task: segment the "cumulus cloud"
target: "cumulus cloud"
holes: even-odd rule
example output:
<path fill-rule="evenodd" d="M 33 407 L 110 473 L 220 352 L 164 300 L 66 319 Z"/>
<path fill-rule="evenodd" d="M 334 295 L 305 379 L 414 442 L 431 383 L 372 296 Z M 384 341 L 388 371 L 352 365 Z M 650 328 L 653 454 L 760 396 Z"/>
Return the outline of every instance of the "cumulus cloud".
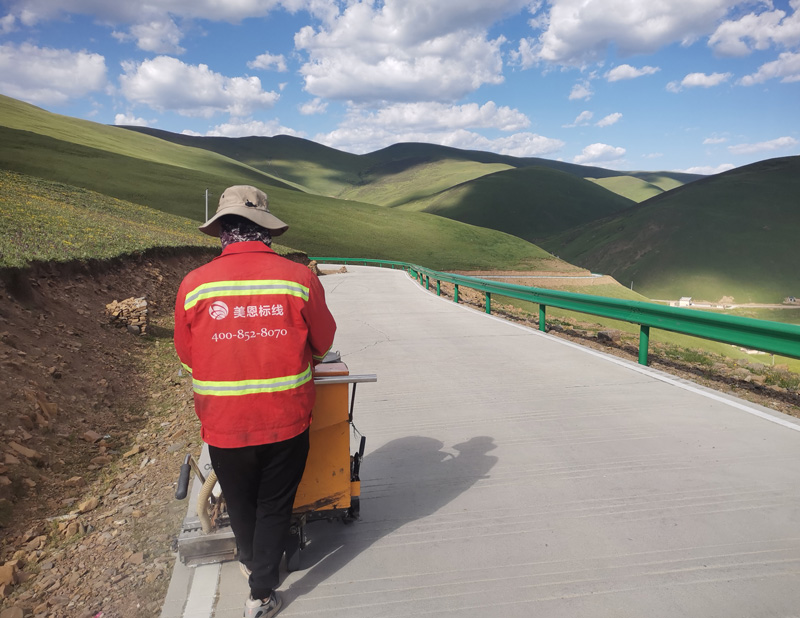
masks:
<path fill-rule="evenodd" d="M 433 2 L 426 0 L 387 0 L 380 4 L 368 2 L 350 3 L 340 15 L 316 29 L 310 26 L 303 27 L 295 36 L 295 47 L 309 55 L 301 70 L 307 91 L 315 96 L 360 102 L 431 100 L 450 103 L 486 84 L 498 84 L 503 81 L 501 47 L 505 38 L 488 39 L 486 28 L 497 20 L 526 6 L 528 0 L 500 0 L 490 3 L 479 0 L 463 0 L 457 3 Z"/>
<path fill-rule="evenodd" d="M 622 117 L 622 113 L 616 112 L 618 113 L 613 113 L 606 116 L 597 122 L 595 126 L 600 127 L 605 127 L 610 126 L 618 122 Z"/>
<path fill-rule="evenodd" d="M 304 115 L 312 115 L 324 113 L 327 109 L 327 102 L 325 102 L 320 98 L 317 97 L 312 100 L 301 105 L 299 108 L 300 113 Z"/>
<path fill-rule="evenodd" d="M 391 105 L 369 114 L 357 113 L 358 122 L 366 122 L 384 127 L 390 130 L 412 130 L 416 131 L 447 130 L 473 128 L 489 128 L 509 132 L 529 127 L 530 122 L 525 114 L 506 106 L 498 106 L 491 101 L 481 105 L 474 103 L 453 106 L 435 102 L 403 103 Z"/>
<path fill-rule="evenodd" d="M 736 166 L 727 163 L 716 166 L 697 166 L 684 169 L 672 170 L 677 172 L 706 175 L 711 175 L 721 173 L 732 169 Z"/>
<path fill-rule="evenodd" d="M 622 64 L 608 71 L 605 76 L 608 82 L 614 82 L 624 80 L 629 80 L 648 75 L 652 75 L 660 70 L 660 67 L 644 66 L 639 69 L 628 64 Z"/>
<path fill-rule="evenodd" d="M 785 52 L 780 54 L 777 60 L 763 64 L 756 73 L 742 77 L 738 83 L 745 86 L 750 86 L 764 82 L 770 79 L 780 78 L 782 82 L 787 83 L 800 81 L 800 53 Z"/>
<path fill-rule="evenodd" d="M 150 122 L 142 118 L 136 116 L 132 114 L 125 114 L 119 113 L 115 115 L 114 125 L 136 126 L 140 126 L 145 127 L 150 126 Z"/>
<path fill-rule="evenodd" d="M 232 122 L 220 124 L 203 134 L 191 131 L 182 131 L 183 134 L 198 136 L 219 137 L 229 137 L 233 138 L 255 136 L 264 136 L 269 137 L 277 135 L 289 135 L 297 137 L 306 137 L 303 133 L 284 126 L 277 120 L 267 121 L 246 120 L 239 122 Z"/>
<path fill-rule="evenodd" d="M 131 23 L 141 23 L 156 16 L 172 15 L 187 19 L 199 19 L 236 23 L 248 18 L 264 17 L 272 11 L 281 7 L 293 13 L 302 10 L 306 10 L 319 19 L 331 19 L 339 12 L 336 3 L 326 0 L 240 0 L 225 2 L 218 0 L 138 0 L 134 2 L 108 2 L 100 0 L 5 0 L 11 14 L 24 15 L 28 25 L 33 25 L 39 22 L 59 18 L 68 13 L 82 14 L 96 16 L 101 22 L 118 24 Z"/>
<path fill-rule="evenodd" d="M 288 70 L 285 58 L 282 54 L 274 55 L 268 53 L 264 53 L 256 57 L 256 59 L 247 63 L 247 67 L 251 68 L 267 70 L 275 70 L 279 72 L 285 72 Z"/>
<path fill-rule="evenodd" d="M 643 2 L 639 0 L 551 0 L 540 8 L 533 23 L 543 30 L 532 49 L 532 55 L 539 61 L 576 66 L 604 59 L 608 49 L 612 42 L 619 55 L 624 56 L 653 52 L 661 47 L 677 42 L 688 44 L 714 30 L 718 21 L 724 17 L 728 9 L 736 4 L 737 0 L 697 0 L 689 2 Z"/>
<path fill-rule="evenodd" d="M 574 85 L 569 96 L 569 100 L 578 100 L 582 99 L 587 100 L 591 98 L 594 93 L 588 80 L 585 80 Z"/>
<path fill-rule="evenodd" d="M 461 149 L 487 151 L 519 157 L 530 157 L 550 155 L 564 148 L 564 141 L 526 132 L 517 133 L 495 139 L 491 139 L 475 132 L 462 129 L 452 131 L 432 132 L 411 131 L 400 133 L 387 131 L 378 126 L 358 126 L 349 123 L 329 133 L 317 135 L 313 140 L 338 149 L 360 154 L 371 152 L 396 143 L 411 142 L 419 142 L 443 145 Z"/>
<path fill-rule="evenodd" d="M 139 48 L 145 51 L 162 54 L 181 54 L 185 52 L 184 48 L 179 45 L 183 35 L 179 28 L 172 19 L 167 18 L 160 20 L 154 20 L 132 26 L 130 30 L 130 36 L 136 40 Z"/>
<path fill-rule="evenodd" d="M 787 136 L 782 137 L 767 141 L 756 143 L 732 145 L 728 149 L 732 154 L 739 155 L 746 155 L 783 150 L 794 148 L 798 145 L 798 141 L 794 138 Z"/>
<path fill-rule="evenodd" d="M 507 107 L 498 107 L 492 101 L 483 105 L 473 104 L 450 106 L 434 102 L 410 104 L 397 104 L 372 112 L 356 107 L 351 108 L 345 121 L 335 130 L 329 133 L 317 135 L 314 139 L 321 143 L 350 152 L 359 153 L 370 152 L 400 142 L 422 142 L 445 145 L 458 148 L 484 150 L 517 156 L 540 156 L 556 152 L 565 146 L 562 141 L 523 131 L 493 139 L 481 135 L 471 129 L 490 129 L 512 132 L 528 126 L 529 121 L 525 115 Z"/>
<path fill-rule="evenodd" d="M 795 1 L 790 3 L 792 10 L 791 16 L 782 10 L 764 11 L 760 13 L 752 12 L 734 20 L 727 20 L 720 24 L 709 39 L 708 44 L 718 56 L 744 56 L 755 50 L 764 50 L 769 48 L 773 45 L 780 45 L 784 47 L 792 47 L 800 44 L 800 2 Z"/>
<path fill-rule="evenodd" d="M 194 20 L 223 21 L 231 23 L 238 23 L 245 19 L 266 17 L 271 11 L 281 8 L 291 12 L 305 10 L 318 19 L 330 20 L 338 14 L 337 4 L 328 0 L 237 0 L 233 2 L 222 2 L 218 0 L 138 0 L 134 2 L 91 0 L 5 0 L 11 17 L 26 26 L 34 26 L 41 22 L 64 18 L 70 14 L 90 15 L 98 22 L 118 28 L 113 35 L 120 40 L 135 40 L 140 49 L 157 53 L 183 53 L 179 44 L 184 35 L 183 29 Z M 177 19 L 181 26 L 177 25 L 173 18 Z"/>
<path fill-rule="evenodd" d="M 621 147 L 616 147 L 601 143 L 594 143 L 584 148 L 581 154 L 574 157 L 573 162 L 581 165 L 594 164 L 611 164 L 620 162 L 626 153 L 626 149 Z"/>
<path fill-rule="evenodd" d="M 0 45 L 0 91 L 8 96 L 38 104 L 63 104 L 72 99 L 83 97 L 106 86 L 106 67 L 104 57 L 98 54 L 81 51 L 77 52 L 61 49 L 44 48 L 25 43 L 18 45 L 9 43 Z"/>
<path fill-rule="evenodd" d="M 1 18 L 0 19 L 0 34 L 7 34 L 13 32 L 16 28 L 16 19 L 13 14 L 8 14 Z"/>
<path fill-rule="evenodd" d="M 271 108 L 280 96 L 276 93 L 264 91 L 258 77 L 227 77 L 210 70 L 207 65 L 188 65 L 172 57 L 161 56 L 139 63 L 126 62 L 122 64 L 124 74 L 120 76 L 121 93 L 131 102 L 146 105 L 159 111 L 170 110 L 188 116 L 210 117 L 219 112 L 225 112 L 235 117 L 247 117 L 253 110 Z"/>
<path fill-rule="evenodd" d="M 708 88 L 717 86 L 729 80 L 733 74 L 729 73 L 713 73 L 709 75 L 697 72 L 688 74 L 680 82 L 674 81 L 668 83 L 666 89 L 671 92 L 677 93 L 686 88 L 703 87 Z"/>
<path fill-rule="evenodd" d="M 593 112 L 587 110 L 580 113 L 571 124 L 563 125 L 564 128 L 573 128 L 579 126 L 587 126 L 590 122 L 594 115 Z"/>

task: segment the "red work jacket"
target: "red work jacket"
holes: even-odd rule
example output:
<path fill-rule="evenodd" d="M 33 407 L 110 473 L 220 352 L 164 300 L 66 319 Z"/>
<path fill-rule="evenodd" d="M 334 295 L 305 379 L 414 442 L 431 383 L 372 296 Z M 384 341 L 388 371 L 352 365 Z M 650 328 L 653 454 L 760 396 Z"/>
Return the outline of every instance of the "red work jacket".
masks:
<path fill-rule="evenodd" d="M 336 328 L 335 322 L 325 303 L 324 290 L 318 278 L 306 267 L 281 257 L 261 242 L 248 241 L 229 244 L 216 259 L 188 274 L 180 285 L 175 308 L 175 347 L 184 369 L 192 375 L 196 413 L 201 422 L 203 441 L 216 447 L 232 448 L 284 441 L 298 435 L 309 426 L 315 397 L 312 368 L 330 350 Z"/>

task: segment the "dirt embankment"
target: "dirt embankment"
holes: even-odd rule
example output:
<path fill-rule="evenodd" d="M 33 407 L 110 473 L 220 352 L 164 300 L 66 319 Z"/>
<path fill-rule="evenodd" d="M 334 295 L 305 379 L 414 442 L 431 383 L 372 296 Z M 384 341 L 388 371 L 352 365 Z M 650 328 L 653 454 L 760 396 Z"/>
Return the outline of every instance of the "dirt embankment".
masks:
<path fill-rule="evenodd" d="M 105 616 L 152 616 L 158 613 L 174 559 L 171 550 L 185 506 L 171 498 L 181 455 L 201 445 L 187 381 L 179 379 L 171 339 L 172 310 L 177 287 L 185 274 L 217 253 L 209 250 L 156 251 L 122 259 L 81 263 L 36 265 L 28 269 L 0 271 L 0 535 L 0 598 L 5 609 L 20 608 L 26 616 Z M 111 325 L 104 309 L 110 301 L 143 296 L 148 300 L 151 322 L 147 336 L 137 336 Z"/>

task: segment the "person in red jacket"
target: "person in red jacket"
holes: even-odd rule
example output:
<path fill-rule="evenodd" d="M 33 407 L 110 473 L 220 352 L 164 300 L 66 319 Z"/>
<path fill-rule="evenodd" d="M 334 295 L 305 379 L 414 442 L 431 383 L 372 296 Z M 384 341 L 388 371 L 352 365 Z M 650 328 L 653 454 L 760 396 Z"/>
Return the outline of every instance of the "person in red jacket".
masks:
<path fill-rule="evenodd" d="M 319 280 L 307 267 L 279 256 L 270 247 L 272 238 L 285 232 L 289 227 L 269 212 L 268 195 L 252 186 L 230 186 L 220 197 L 217 213 L 199 229 L 221 239 L 222 254 L 187 275 L 180 286 L 175 305 L 175 347 L 184 369 L 192 375 L 196 414 L 201 422 L 201 433 L 226 500 L 242 570 L 248 576 L 251 594 L 245 605 L 245 618 L 269 618 L 278 612 L 282 603 L 275 590 L 279 582 L 278 570 L 288 533 L 295 495 L 304 470 L 309 447 L 309 428 L 315 397 L 312 369 L 332 347 L 336 327 Z"/>

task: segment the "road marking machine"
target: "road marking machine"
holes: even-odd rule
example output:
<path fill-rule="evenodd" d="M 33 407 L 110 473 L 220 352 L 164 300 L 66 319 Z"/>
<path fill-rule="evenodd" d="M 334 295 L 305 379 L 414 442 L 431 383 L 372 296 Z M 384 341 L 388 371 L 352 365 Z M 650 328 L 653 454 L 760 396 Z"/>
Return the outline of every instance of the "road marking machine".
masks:
<path fill-rule="evenodd" d="M 305 471 L 296 496 L 291 527 L 286 546 L 286 564 L 289 571 L 299 570 L 301 553 L 307 544 L 306 525 L 318 520 L 339 520 L 347 524 L 359 518 L 360 470 L 366 439 L 353 425 L 353 416 L 357 383 L 378 381 L 376 374 L 352 375 L 338 353 L 329 353 L 323 362 L 315 367 L 316 399 L 310 433 L 310 448 Z M 188 453 L 181 468 L 176 498 L 183 499 L 190 494 L 190 504 L 177 542 L 179 559 L 189 567 L 236 559 L 236 545 L 221 492 L 205 446 L 198 462 Z M 356 451 L 351 453 L 350 434 L 360 437 Z M 189 481 L 193 472 L 195 479 L 189 492 Z"/>

